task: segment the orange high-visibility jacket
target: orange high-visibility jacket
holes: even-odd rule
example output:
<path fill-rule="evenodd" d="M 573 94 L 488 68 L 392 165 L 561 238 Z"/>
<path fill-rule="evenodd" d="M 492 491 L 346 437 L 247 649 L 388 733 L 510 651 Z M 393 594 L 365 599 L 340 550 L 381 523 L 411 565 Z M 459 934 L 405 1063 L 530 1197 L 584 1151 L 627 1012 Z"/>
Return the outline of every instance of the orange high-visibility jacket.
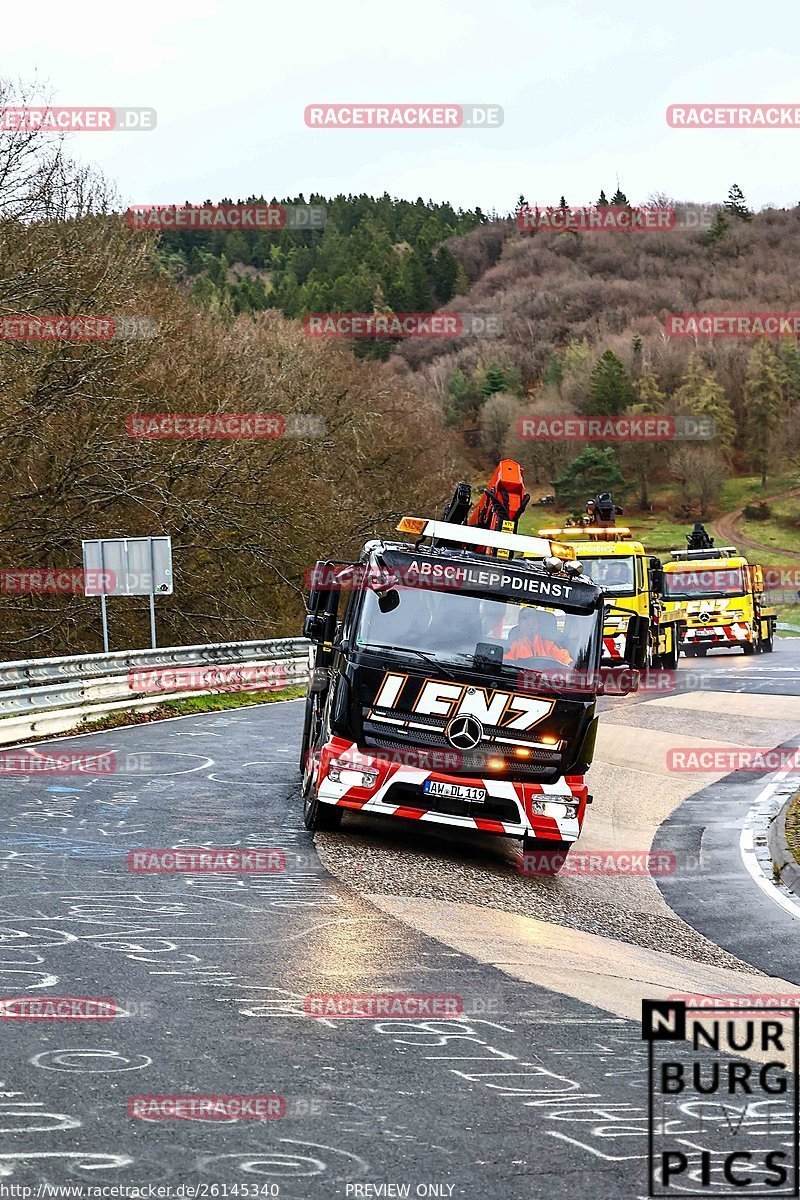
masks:
<path fill-rule="evenodd" d="M 506 661 L 535 657 L 544 657 L 553 659 L 565 665 L 570 665 L 572 661 L 569 651 L 535 633 L 532 639 L 525 637 L 516 638 L 505 655 Z"/>

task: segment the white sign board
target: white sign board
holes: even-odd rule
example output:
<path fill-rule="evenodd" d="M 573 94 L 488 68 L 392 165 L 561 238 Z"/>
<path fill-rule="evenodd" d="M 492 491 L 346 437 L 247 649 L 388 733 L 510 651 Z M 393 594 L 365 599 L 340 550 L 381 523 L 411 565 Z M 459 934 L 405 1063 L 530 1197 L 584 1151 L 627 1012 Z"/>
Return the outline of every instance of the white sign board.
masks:
<path fill-rule="evenodd" d="M 88 596 L 138 596 L 169 595 L 173 593 L 171 538 L 167 536 L 83 540 L 84 594 Z"/>

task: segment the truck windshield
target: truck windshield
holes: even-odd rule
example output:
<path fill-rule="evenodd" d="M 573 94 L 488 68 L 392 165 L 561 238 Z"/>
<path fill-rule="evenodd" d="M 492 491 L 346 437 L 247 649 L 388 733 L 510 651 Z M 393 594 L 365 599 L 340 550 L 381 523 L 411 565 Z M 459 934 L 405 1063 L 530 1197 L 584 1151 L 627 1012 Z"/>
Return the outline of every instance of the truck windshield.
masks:
<path fill-rule="evenodd" d="M 598 619 L 596 614 L 574 614 L 535 605 L 521 605 L 513 601 L 483 598 L 461 592 L 398 588 L 399 604 L 391 611 L 381 612 L 376 593 L 366 592 L 354 643 L 359 647 L 390 648 L 401 653 L 405 651 L 445 664 L 502 673 L 528 668 L 551 669 L 594 669 L 598 643 Z"/>
<path fill-rule="evenodd" d="M 583 566 L 583 574 L 610 594 L 616 596 L 635 594 L 635 565 L 633 556 L 612 556 L 594 557 L 579 551 L 578 556 Z"/>
<path fill-rule="evenodd" d="M 740 596 L 745 594 L 741 568 L 719 568 L 693 567 L 664 573 L 664 595 L 668 598 L 696 599 L 732 596 Z"/>

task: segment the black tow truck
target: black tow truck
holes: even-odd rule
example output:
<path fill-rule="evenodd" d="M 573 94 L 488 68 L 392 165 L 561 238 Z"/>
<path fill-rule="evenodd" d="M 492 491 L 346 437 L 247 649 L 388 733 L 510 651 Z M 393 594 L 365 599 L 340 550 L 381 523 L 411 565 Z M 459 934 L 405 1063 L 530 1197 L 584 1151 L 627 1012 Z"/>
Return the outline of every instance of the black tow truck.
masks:
<path fill-rule="evenodd" d="M 601 671 L 605 596 L 602 589 L 585 577 L 572 547 L 507 531 L 511 521 L 498 519 L 499 529 L 470 526 L 461 505 L 462 524 L 406 516 L 396 528 L 412 540 L 373 539 L 365 544 L 357 563 L 319 561 L 314 569 L 304 633 L 310 640 L 310 672 L 301 755 L 304 822 L 308 829 L 336 829 L 347 810 L 523 838 L 523 849 L 567 850 L 579 835 L 589 798 L 584 776 L 592 761 L 597 728 L 596 703 L 609 674 L 615 677 L 614 694 L 635 689 L 648 645 L 648 618 L 633 614 L 627 625 L 622 663 Z"/>

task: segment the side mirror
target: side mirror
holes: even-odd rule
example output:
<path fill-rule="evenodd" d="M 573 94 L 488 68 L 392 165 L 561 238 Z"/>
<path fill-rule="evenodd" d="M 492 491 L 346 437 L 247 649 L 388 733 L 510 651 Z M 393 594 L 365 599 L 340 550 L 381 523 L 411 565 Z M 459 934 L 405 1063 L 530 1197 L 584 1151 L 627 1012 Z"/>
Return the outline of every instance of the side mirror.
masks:
<path fill-rule="evenodd" d="M 630 618 L 627 628 L 623 658 L 628 665 L 636 670 L 642 669 L 646 666 L 649 635 L 649 618 L 634 613 Z"/>
<path fill-rule="evenodd" d="M 306 616 L 302 633 L 320 648 L 334 640 L 340 597 L 343 589 L 353 586 L 358 564 L 340 562 L 318 561 L 310 574 L 310 583 Z M 330 649 L 320 649 L 319 665 L 325 666 L 330 657 Z"/>
<path fill-rule="evenodd" d="M 600 674 L 600 687 L 598 691 L 598 695 L 612 696 L 617 695 L 626 695 L 638 691 L 640 679 L 639 670 L 628 667 L 614 667 L 610 668 L 602 667 Z"/>
<path fill-rule="evenodd" d="M 659 566 L 650 568 L 650 590 L 659 594 L 663 594 L 664 586 L 664 574 L 663 567 Z"/>
<path fill-rule="evenodd" d="M 378 598 L 378 605 L 380 612 L 385 614 L 393 611 L 400 605 L 400 597 L 399 593 L 396 589 L 392 589 L 380 594 Z"/>
<path fill-rule="evenodd" d="M 325 621 L 324 617 L 313 614 L 309 614 L 304 621 L 303 630 L 303 636 L 315 643 L 322 641 L 325 630 Z"/>

